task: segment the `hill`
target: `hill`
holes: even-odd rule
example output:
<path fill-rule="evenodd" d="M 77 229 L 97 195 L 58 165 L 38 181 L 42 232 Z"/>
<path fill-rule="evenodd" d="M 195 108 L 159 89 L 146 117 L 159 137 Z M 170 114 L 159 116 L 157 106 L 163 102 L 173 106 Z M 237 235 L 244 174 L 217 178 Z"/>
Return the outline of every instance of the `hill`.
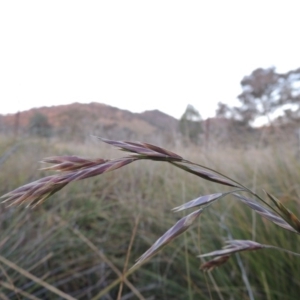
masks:
<path fill-rule="evenodd" d="M 83 104 L 79 103 L 72 103 L 74 104 L 36 108 L 20 112 L 16 114 L 0 115 L 0 128 L 2 132 L 9 132 L 16 131 L 20 133 L 24 133 L 28 131 L 32 123 L 34 116 L 38 114 L 45 116 L 54 133 L 61 135 L 72 137 L 88 136 L 90 134 L 104 135 L 108 137 L 119 138 L 137 138 L 140 136 L 150 137 L 158 134 L 163 135 L 168 135 L 176 133 L 178 126 L 178 120 L 158 110 L 148 111 L 141 113 L 134 113 L 104 104 L 98 103 Z"/>

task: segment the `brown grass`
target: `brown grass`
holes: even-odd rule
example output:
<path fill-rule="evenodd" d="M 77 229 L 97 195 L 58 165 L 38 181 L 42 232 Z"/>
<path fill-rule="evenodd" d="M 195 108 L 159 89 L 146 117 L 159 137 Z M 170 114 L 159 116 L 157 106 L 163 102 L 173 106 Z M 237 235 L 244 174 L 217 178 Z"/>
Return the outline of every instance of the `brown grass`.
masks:
<path fill-rule="evenodd" d="M 113 140 L 101 139 L 104 142 L 131 154 L 127 156 L 115 159 L 88 159 L 76 156 L 56 156 L 45 158 L 43 162 L 53 165 L 42 170 L 55 170 L 57 174 L 49 176 L 43 178 L 20 187 L 2 196 L 5 200 L 3 202 L 9 205 L 16 205 L 27 204 L 27 206 L 37 206 L 71 182 L 76 181 L 95 176 L 118 169 L 124 166 L 140 160 L 147 160 L 165 162 L 206 180 L 222 185 L 233 188 L 231 191 L 202 196 L 173 209 L 175 211 L 179 211 L 194 208 L 198 208 L 197 210 L 182 218 L 155 242 L 137 261 L 133 267 L 134 269 L 148 259 L 152 257 L 163 247 L 168 244 L 190 227 L 199 216 L 211 203 L 231 194 L 237 199 L 268 220 L 279 226 L 296 234 L 300 234 L 300 222 L 296 216 L 291 212 L 275 197 L 267 193 L 268 198 L 275 204 L 275 207 L 271 206 L 268 202 L 250 189 L 233 179 L 217 171 L 202 165 L 191 162 L 172 152 L 157 146 L 146 143 L 136 142 L 114 141 Z M 231 254 L 243 251 L 256 250 L 264 248 L 270 248 L 271 246 L 264 246 L 255 242 L 247 240 L 230 240 L 225 250 L 221 250 L 202 255 L 201 258 L 208 255 L 217 257 L 213 260 L 204 264 L 201 268 L 210 270 L 226 262 Z M 250 194 L 255 200 L 236 193 L 241 192 Z M 124 281 L 130 288 L 130 283 L 124 279 Z M 119 276 L 124 276 L 118 271 Z"/>

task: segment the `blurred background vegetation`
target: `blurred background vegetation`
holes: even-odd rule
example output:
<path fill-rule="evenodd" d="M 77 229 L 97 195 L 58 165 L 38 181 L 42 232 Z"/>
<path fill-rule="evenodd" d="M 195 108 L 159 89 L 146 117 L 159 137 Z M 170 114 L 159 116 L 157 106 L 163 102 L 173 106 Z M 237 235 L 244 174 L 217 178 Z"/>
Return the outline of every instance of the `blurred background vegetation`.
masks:
<path fill-rule="evenodd" d="M 0 249 L 0 299 L 130 299 L 299 299 L 300 279 L 300 259 L 285 253 L 268 250 L 237 255 L 226 264 L 210 273 L 199 271 L 199 265 L 204 262 L 195 256 L 221 247 L 225 239 L 252 239 L 265 244 L 273 244 L 300 253 L 300 246 L 297 236 L 255 216 L 248 208 L 228 197 L 214 204 L 203 213 L 195 226 L 128 277 L 122 288 L 120 276 L 169 228 L 184 215 L 171 213 L 171 208 L 202 195 L 225 191 L 224 187 L 202 180 L 162 162 L 139 162 L 116 171 L 69 185 L 42 205 L 34 209 L 0 206 L 0 226 L 1 230 Z M 42 166 L 37 162 L 48 156 L 70 154 L 94 158 L 113 158 L 120 155 L 118 151 L 96 141 L 91 135 L 100 135 L 107 138 L 137 140 L 154 143 L 177 153 L 188 159 L 210 167 L 226 174 L 259 193 L 263 189 L 275 195 L 299 216 L 300 144 L 299 140 L 300 118 L 300 69 L 281 74 L 273 68 L 255 70 L 241 81 L 243 92 L 239 96 L 240 106 L 230 107 L 220 102 L 215 117 L 203 121 L 199 112 L 189 104 L 180 121 L 159 111 L 149 111 L 139 114 L 96 103 L 46 107 L 0 117 L 0 193 L 3 194 L 21 185 L 50 174 L 45 171 L 36 171 Z"/>

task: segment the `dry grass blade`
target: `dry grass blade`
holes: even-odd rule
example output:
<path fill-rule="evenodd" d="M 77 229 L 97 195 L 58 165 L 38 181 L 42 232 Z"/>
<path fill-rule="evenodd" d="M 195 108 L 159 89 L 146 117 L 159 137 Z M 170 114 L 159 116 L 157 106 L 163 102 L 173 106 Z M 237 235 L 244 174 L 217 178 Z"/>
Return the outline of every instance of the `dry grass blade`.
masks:
<path fill-rule="evenodd" d="M 183 205 L 176 207 L 172 209 L 175 213 L 176 212 L 191 208 L 207 205 L 231 193 L 232 192 L 228 192 L 226 193 L 218 193 L 202 196 L 183 204 Z"/>
<path fill-rule="evenodd" d="M 18 272 L 24 276 L 30 279 L 36 283 L 42 286 L 50 291 L 55 294 L 61 297 L 62 299 L 75 300 L 75 298 L 65 293 L 48 283 L 30 273 L 22 268 L 18 266 L 14 263 L 6 259 L 5 257 L 1 256 L 0 257 L 0 261 L 11 268 Z"/>
<path fill-rule="evenodd" d="M 101 251 L 85 236 L 81 233 L 78 229 L 70 227 L 70 228 L 73 232 L 75 234 L 85 243 L 105 262 L 119 277 L 132 291 L 138 299 L 142 300 L 146 300 L 144 298 L 135 286 L 127 279 L 126 275 L 122 274 L 116 266 L 107 258 L 105 254 Z M 58 221 L 59 220 L 61 219 L 57 217 Z"/>
<path fill-rule="evenodd" d="M 152 257 L 163 247 L 172 241 L 182 233 L 186 231 L 194 222 L 199 216 L 203 210 L 204 209 L 199 209 L 181 219 L 162 236 L 138 259 L 136 263 L 132 268 L 134 268 L 139 264 L 143 263 L 146 260 Z"/>
<path fill-rule="evenodd" d="M 30 295 L 30 294 L 20 289 L 15 287 L 8 283 L 3 281 L 0 281 L 0 285 L 1 285 L 6 288 L 11 290 L 25 297 L 23 299 L 36 300 L 40 300 L 42 299 L 34 296 L 35 295 Z"/>
<path fill-rule="evenodd" d="M 124 266 L 123 271 L 123 277 L 119 287 L 118 295 L 117 300 L 120 300 L 121 298 L 122 292 L 123 290 L 124 280 L 126 277 L 126 271 L 128 264 L 129 259 L 132 247 L 137 231 L 139 221 L 140 217 L 138 216 L 135 221 L 134 227 L 132 233 L 128 247 L 126 257 Z"/>
<path fill-rule="evenodd" d="M 276 215 L 264 207 L 260 205 L 255 201 L 247 198 L 238 194 L 232 194 L 252 209 L 263 217 L 269 220 L 279 226 L 287 230 L 297 233 L 297 231 L 287 223 L 284 219 L 277 215 Z"/>
<path fill-rule="evenodd" d="M 277 207 L 283 214 L 285 218 L 286 221 L 299 233 L 300 233 L 300 221 L 294 213 L 292 212 L 281 203 L 276 197 L 265 191 L 265 192 L 267 195 L 273 202 Z"/>

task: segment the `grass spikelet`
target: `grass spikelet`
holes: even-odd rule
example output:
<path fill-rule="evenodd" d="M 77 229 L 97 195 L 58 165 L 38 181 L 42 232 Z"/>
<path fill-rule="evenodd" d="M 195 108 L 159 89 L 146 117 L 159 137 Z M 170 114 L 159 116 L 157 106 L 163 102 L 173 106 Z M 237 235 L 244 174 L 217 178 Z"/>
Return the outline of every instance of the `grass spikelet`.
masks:
<path fill-rule="evenodd" d="M 119 141 L 115 141 L 106 139 L 99 137 L 98 138 L 104 142 L 113 146 L 119 148 L 124 151 L 134 153 L 138 155 L 139 157 L 149 159 L 157 160 L 180 161 L 182 160 L 182 157 L 170 151 L 148 143 L 135 142 Z"/>
<path fill-rule="evenodd" d="M 40 170 L 54 170 L 62 172 L 66 172 L 78 170 L 90 167 L 94 167 L 105 163 L 109 161 L 108 160 L 100 159 L 87 159 L 76 156 L 52 156 L 54 157 L 49 157 L 42 160 L 42 163 L 56 164 L 55 165 L 43 168 Z"/>
<path fill-rule="evenodd" d="M 215 268 L 220 266 L 226 263 L 230 257 L 230 255 L 226 255 L 222 256 L 216 257 L 215 258 L 205 263 L 200 266 L 200 269 L 206 272 L 209 272 L 215 269 Z"/>
<path fill-rule="evenodd" d="M 63 172 L 56 175 L 48 176 L 18 188 L 2 196 L 3 203 L 8 203 L 9 206 L 23 204 L 27 204 L 27 206 L 35 206 L 43 202 L 68 184 L 72 182 L 99 175 L 111 171 L 115 170 L 133 162 L 138 158 L 130 157 L 111 160 L 104 160 L 100 159 L 94 160 L 94 163 L 87 166 L 86 159 L 81 166 L 77 163 L 76 167 L 73 167 L 74 170 L 66 172 L 64 167 L 60 168 L 66 161 L 70 161 L 69 157 L 64 156 L 58 157 L 46 159 L 47 162 L 54 162 L 56 170 Z M 58 160 L 60 164 L 57 164 Z"/>
<path fill-rule="evenodd" d="M 217 256 L 222 256 L 226 255 L 227 256 L 237 252 L 258 250 L 264 248 L 265 248 L 264 245 L 258 243 L 250 240 L 229 240 L 225 242 L 225 245 L 222 250 L 218 250 L 204 254 L 198 256 L 198 257 Z"/>
<path fill-rule="evenodd" d="M 280 216 L 275 214 L 255 201 L 235 193 L 233 195 L 241 201 L 263 217 L 267 219 L 277 225 L 287 230 L 297 233 L 297 231 L 292 227 Z"/>
<path fill-rule="evenodd" d="M 177 167 L 202 178 L 206 180 L 224 185 L 232 187 L 240 187 L 239 185 L 235 185 L 232 181 L 222 177 L 218 176 L 212 172 L 206 171 L 208 170 L 203 170 L 203 166 L 197 166 L 187 161 L 176 163 L 178 162 L 169 162 L 173 165 Z"/>
<path fill-rule="evenodd" d="M 267 192 L 265 192 L 267 195 L 273 202 L 282 213 L 284 216 L 286 221 L 299 233 L 300 233 L 300 220 L 296 217 L 297 216 L 293 213 L 287 208 L 274 196 Z"/>
<path fill-rule="evenodd" d="M 278 247 L 271 245 L 266 245 L 250 240 L 229 240 L 225 242 L 225 246 L 221 250 L 217 250 L 197 256 L 201 258 L 211 256 L 215 258 L 201 265 L 200 269 L 205 271 L 209 271 L 227 262 L 231 255 L 239 252 L 250 251 L 254 251 L 264 249 L 273 249 L 288 253 L 296 256 L 300 256 L 300 254 Z"/>
<path fill-rule="evenodd" d="M 218 200 L 227 195 L 231 193 L 232 192 L 226 193 L 219 193 L 202 196 L 188 202 L 187 202 L 180 206 L 176 207 L 172 209 L 175 212 L 181 211 L 183 210 L 197 207 L 210 204 L 213 202 Z"/>
<path fill-rule="evenodd" d="M 206 271 L 211 271 L 215 268 L 226 263 L 232 254 L 237 253 L 235 252 L 250 251 L 258 250 L 264 248 L 265 248 L 265 246 L 253 241 L 249 240 L 231 240 L 224 242 L 227 244 L 220 250 L 218 250 L 197 256 L 201 258 L 210 256 L 214 257 L 213 259 L 205 263 L 200 266 L 200 269 Z"/>
<path fill-rule="evenodd" d="M 195 211 L 179 220 L 179 221 L 160 237 L 137 261 L 135 265 L 131 268 L 134 268 L 136 265 L 141 264 L 148 259 L 154 256 L 158 251 L 169 243 L 171 242 L 177 237 L 188 229 L 195 221 L 199 216 L 202 213 L 203 209 L 198 209 L 200 210 Z"/>

